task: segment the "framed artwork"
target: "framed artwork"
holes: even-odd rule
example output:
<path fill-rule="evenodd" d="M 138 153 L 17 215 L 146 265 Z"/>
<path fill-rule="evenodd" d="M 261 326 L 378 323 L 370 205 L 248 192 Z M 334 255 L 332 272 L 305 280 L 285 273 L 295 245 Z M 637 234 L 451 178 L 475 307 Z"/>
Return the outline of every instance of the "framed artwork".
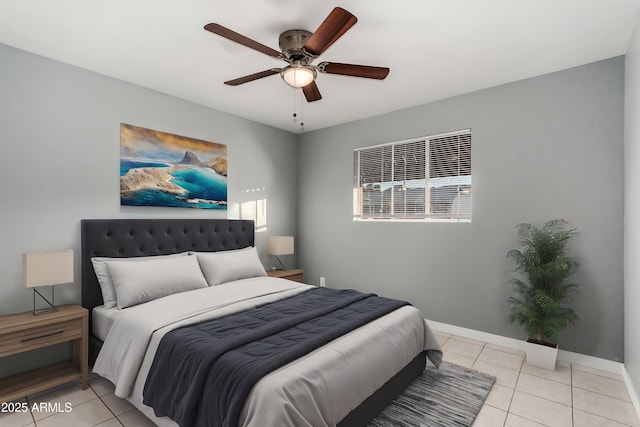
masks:
<path fill-rule="evenodd" d="M 157 131 L 127 124 L 120 124 L 120 193 L 121 205 L 136 206 L 153 206 L 227 210 L 227 145 Z"/>

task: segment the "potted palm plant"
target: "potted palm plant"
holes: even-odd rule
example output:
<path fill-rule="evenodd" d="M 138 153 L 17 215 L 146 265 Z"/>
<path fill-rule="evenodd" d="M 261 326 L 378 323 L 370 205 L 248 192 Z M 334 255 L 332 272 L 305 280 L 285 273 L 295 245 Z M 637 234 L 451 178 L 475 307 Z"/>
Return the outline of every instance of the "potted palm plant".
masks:
<path fill-rule="evenodd" d="M 527 334 L 527 364 L 551 370 L 555 369 L 559 335 L 564 328 L 579 319 L 573 310 L 565 305 L 577 285 L 568 281 L 578 268 L 577 261 L 568 254 L 570 243 L 577 234 L 576 230 L 569 227 L 565 221 L 557 219 L 546 222 L 540 227 L 527 223 L 518 224 L 517 228 L 521 249 L 511 249 L 506 255 L 516 263 L 515 271 L 521 274 L 512 279 L 513 295 L 507 301 L 510 308 L 510 320 L 523 326 Z"/>

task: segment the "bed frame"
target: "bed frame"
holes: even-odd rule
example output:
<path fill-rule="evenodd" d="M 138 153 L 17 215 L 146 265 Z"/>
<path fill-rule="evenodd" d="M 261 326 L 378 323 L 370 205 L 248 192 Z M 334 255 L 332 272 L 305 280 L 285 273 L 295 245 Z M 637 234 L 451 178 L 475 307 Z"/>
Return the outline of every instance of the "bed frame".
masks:
<path fill-rule="evenodd" d="M 103 342 L 92 334 L 92 308 L 103 304 L 102 293 L 91 262 L 91 257 L 128 257 L 160 255 L 190 251 L 211 252 L 245 248 L 254 245 L 254 222 L 249 220 L 199 219 L 91 219 L 81 220 L 81 249 L 82 287 L 81 291 L 82 305 L 89 310 L 89 364 L 93 365 Z M 376 416 L 405 388 L 424 370 L 426 363 L 425 353 L 423 352 L 367 399 L 344 418 L 337 426 L 341 427 L 365 425 Z"/>

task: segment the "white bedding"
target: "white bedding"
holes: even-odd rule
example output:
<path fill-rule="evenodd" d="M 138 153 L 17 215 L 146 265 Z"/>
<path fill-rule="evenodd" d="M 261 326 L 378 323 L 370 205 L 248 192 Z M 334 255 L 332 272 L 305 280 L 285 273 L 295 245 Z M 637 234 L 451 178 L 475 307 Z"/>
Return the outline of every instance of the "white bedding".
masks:
<path fill-rule="evenodd" d="M 410 306 L 406 306 L 360 328 L 287 365 L 268 375 L 256 384 L 245 405 L 240 425 L 251 427 L 261 427 L 266 425 L 291 426 L 333 426 L 396 373 L 423 350 L 435 350 L 434 356 L 438 362 L 441 355 L 439 345 L 418 310 Z M 311 286 L 282 279 L 261 277 L 242 280 L 212 287 L 176 294 L 123 310 L 113 318 L 113 323 L 94 366 L 94 372 L 112 381 L 116 386 L 116 395 L 126 398 L 159 426 L 176 426 L 172 419 L 155 417 L 152 409 L 142 403 L 142 390 L 156 350 L 163 335 L 177 327 L 232 313 L 308 290 Z"/>
<path fill-rule="evenodd" d="M 114 321 L 117 314 L 121 312 L 116 306 L 108 308 L 103 305 L 100 306 L 94 307 L 92 318 L 92 331 L 93 335 L 104 341 Z"/>

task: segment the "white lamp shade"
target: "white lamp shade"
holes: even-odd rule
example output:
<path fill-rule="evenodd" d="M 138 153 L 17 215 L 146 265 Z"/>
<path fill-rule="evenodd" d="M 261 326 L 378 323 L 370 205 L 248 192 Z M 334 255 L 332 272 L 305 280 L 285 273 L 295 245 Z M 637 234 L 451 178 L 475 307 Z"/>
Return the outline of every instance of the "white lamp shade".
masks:
<path fill-rule="evenodd" d="M 294 254 L 294 236 L 273 236 L 268 238 L 267 247 L 268 254 L 277 256 L 281 255 L 285 255 Z"/>
<path fill-rule="evenodd" d="M 40 286 L 48 286 L 73 282 L 73 250 L 65 250 L 67 251 L 45 252 L 32 252 L 23 254 L 23 266 L 24 286 L 28 288 Z"/>

